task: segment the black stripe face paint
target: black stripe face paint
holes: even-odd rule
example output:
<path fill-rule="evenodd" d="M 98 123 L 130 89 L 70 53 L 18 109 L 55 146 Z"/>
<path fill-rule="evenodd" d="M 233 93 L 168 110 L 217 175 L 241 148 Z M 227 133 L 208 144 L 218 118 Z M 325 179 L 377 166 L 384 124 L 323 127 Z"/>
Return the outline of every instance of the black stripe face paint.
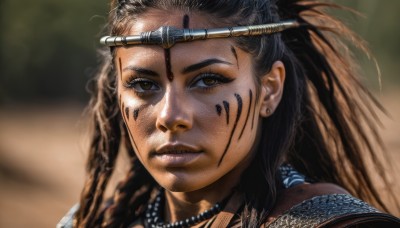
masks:
<path fill-rule="evenodd" d="M 244 125 L 238 139 L 240 139 L 242 136 L 247 124 L 250 112 L 251 111 L 252 101 L 253 94 L 251 90 L 249 90 L 249 105 L 247 114 Z"/>
<path fill-rule="evenodd" d="M 128 125 L 127 118 L 129 121 L 129 109 L 127 106 L 125 109 L 125 105 L 122 101 L 121 98 L 121 93 L 119 97 L 119 102 L 121 110 L 123 120 L 124 120 L 125 125 L 128 132 L 129 137 L 133 143 L 133 148 L 137 150 L 138 149 L 131 132 L 129 127 Z M 122 69 L 121 58 L 118 59 L 119 63 L 119 69 L 121 80 L 122 82 Z M 122 102 L 122 107 L 121 108 L 121 104 Z M 124 112 L 125 110 L 125 114 L 124 116 Z M 125 116 L 126 114 L 126 118 Z"/>
<path fill-rule="evenodd" d="M 133 144 L 134 149 L 138 150 L 136 149 L 138 149 L 133 137 L 129 127 L 128 124 L 128 123 L 124 114 L 123 112 L 122 115 L 122 116 L 127 130 L 130 138 L 134 145 Z M 125 104 L 123 102 L 122 104 L 122 110 L 126 109 L 125 108 Z M 126 116 L 129 116 L 129 111 L 128 109 L 128 115 Z"/>
<path fill-rule="evenodd" d="M 166 74 L 169 81 L 172 82 L 174 77 L 172 70 L 170 56 L 171 56 L 170 51 L 170 49 L 164 49 L 164 54 L 166 69 Z"/>
<path fill-rule="evenodd" d="M 174 75 L 172 71 L 171 60 L 171 53 L 169 47 L 168 49 L 164 49 L 164 54 L 166 69 L 166 74 L 169 81 L 172 82 L 174 78 Z M 188 28 L 189 26 L 189 17 L 188 15 L 184 15 L 183 20 L 183 26 L 184 28 Z"/>
<path fill-rule="evenodd" d="M 120 78 L 122 83 L 122 67 L 121 58 L 118 58 L 119 68 Z"/>
<path fill-rule="evenodd" d="M 129 115 L 130 117 L 129 113 L 129 109 L 127 106 L 125 109 L 125 114 L 128 121 L 129 119 Z"/>
<path fill-rule="evenodd" d="M 188 27 L 189 29 L 189 21 L 190 19 L 188 15 L 186 13 L 183 18 L 183 28 L 187 29 Z"/>
<path fill-rule="evenodd" d="M 224 108 L 226 113 L 226 121 L 228 125 L 229 123 L 229 103 L 227 101 L 223 101 Z"/>
<path fill-rule="evenodd" d="M 237 53 L 234 47 L 232 46 L 231 45 L 231 50 L 237 62 L 237 66 L 239 70 L 239 65 Z"/>
<path fill-rule="evenodd" d="M 121 58 L 118 58 L 119 66 L 119 71 L 121 82 L 122 84 L 122 69 Z M 119 104 L 120 108 L 121 106 L 121 101 L 122 103 L 121 98 L 121 94 L 119 94 L 119 102 L 118 100 Z"/>
<path fill-rule="evenodd" d="M 240 118 L 242 111 L 242 99 L 240 95 L 235 93 L 234 95 L 237 101 L 238 105 L 238 106 L 235 123 L 234 123 L 229 140 L 224 151 L 218 164 L 219 167 L 223 159 L 226 154 L 227 150 L 228 150 L 232 140 L 232 138 L 235 132 L 237 124 Z"/>
<path fill-rule="evenodd" d="M 221 105 L 217 104 L 216 106 L 216 110 L 218 115 L 221 116 L 222 110 L 222 109 Z"/>
<path fill-rule="evenodd" d="M 135 109 L 133 112 L 133 116 L 135 121 L 137 120 L 139 112 L 139 109 Z"/>

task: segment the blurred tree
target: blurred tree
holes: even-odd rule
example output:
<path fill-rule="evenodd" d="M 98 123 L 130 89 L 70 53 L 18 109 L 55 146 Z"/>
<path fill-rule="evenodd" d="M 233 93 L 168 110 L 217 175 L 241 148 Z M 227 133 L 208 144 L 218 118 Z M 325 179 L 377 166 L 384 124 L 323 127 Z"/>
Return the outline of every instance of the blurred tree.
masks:
<path fill-rule="evenodd" d="M 65 1 L 40 0 L 30 1 L 22 1 L 2 0 L 0 11 L 1 40 L 0 47 L 0 98 L 4 103 L 17 102 L 48 101 L 58 101 L 67 99 L 74 100 L 84 100 L 86 96 L 85 85 L 91 68 L 96 67 L 96 48 L 101 27 L 107 16 L 107 1 L 90 0 L 86 1 L 73 0 Z"/>
<path fill-rule="evenodd" d="M 364 16 L 360 17 L 351 17 L 339 13 L 340 16 L 343 16 L 344 21 L 363 38 L 367 41 L 372 53 L 376 58 L 380 67 L 382 75 L 383 89 L 384 90 L 389 87 L 398 86 L 400 82 L 400 78 L 398 75 L 400 72 L 400 27 L 398 23 L 400 20 L 400 16 L 399 12 L 400 8 L 400 1 L 357 0 L 336 0 L 331 2 L 333 2 L 354 8 Z M 375 65 L 363 57 L 361 60 L 361 67 L 364 73 L 367 77 L 367 84 L 374 88 L 378 88 L 377 77 Z"/>
<path fill-rule="evenodd" d="M 76 0 L 62 1 L 44 0 L 26 1 L 0 0 L 0 26 L 1 30 L 0 43 L 0 104 L 8 103 L 57 102 L 68 100 L 85 102 L 87 97 L 85 85 L 97 65 L 96 56 L 96 50 L 101 29 L 106 19 L 109 8 L 109 0 L 88 0 L 84 1 Z M 400 52 L 400 26 L 398 26 L 400 1 L 356 0 L 336 0 L 335 2 L 352 7 L 365 14 L 365 18 L 350 17 L 346 14 L 338 14 L 344 16 L 344 20 L 364 38 L 368 41 L 381 66 L 384 85 L 400 81 L 397 75 L 400 71 Z M 362 59 L 363 63 L 361 67 L 368 76 L 369 84 L 378 85 L 374 65 Z"/>

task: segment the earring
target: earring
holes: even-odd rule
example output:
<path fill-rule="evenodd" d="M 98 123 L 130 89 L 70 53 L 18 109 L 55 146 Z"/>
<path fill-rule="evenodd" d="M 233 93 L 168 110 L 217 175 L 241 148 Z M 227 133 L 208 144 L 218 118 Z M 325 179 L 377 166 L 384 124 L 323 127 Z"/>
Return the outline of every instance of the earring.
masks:
<path fill-rule="evenodd" d="M 270 114 L 271 113 L 271 109 L 269 108 L 267 108 L 266 111 L 267 114 Z"/>

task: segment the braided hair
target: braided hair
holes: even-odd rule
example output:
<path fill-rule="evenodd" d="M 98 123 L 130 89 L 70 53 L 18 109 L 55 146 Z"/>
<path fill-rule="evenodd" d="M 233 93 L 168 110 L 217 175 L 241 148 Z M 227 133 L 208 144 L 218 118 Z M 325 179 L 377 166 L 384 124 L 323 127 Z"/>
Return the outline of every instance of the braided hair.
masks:
<path fill-rule="evenodd" d="M 287 162 L 306 175 L 316 181 L 335 183 L 347 189 L 350 193 L 383 209 L 387 209 L 381 199 L 368 171 L 366 161 L 368 157 L 372 159 L 375 170 L 380 173 L 383 183 L 388 186 L 387 178 L 383 174 L 384 167 L 377 157 L 377 150 L 372 146 L 373 140 L 367 135 L 371 132 L 378 145 L 383 145 L 376 130 L 378 121 L 374 110 L 384 110 L 363 85 L 352 67 L 355 63 L 345 44 L 344 39 L 368 53 L 362 41 L 338 20 L 327 13 L 325 9 L 342 7 L 332 4 L 301 0 L 113 0 L 108 25 L 108 34 L 119 35 L 126 33 L 135 20 L 151 8 L 167 10 L 174 9 L 206 13 L 223 25 L 245 25 L 264 24 L 289 19 L 296 19 L 302 26 L 298 28 L 267 36 L 234 38 L 239 47 L 252 55 L 256 81 L 271 69 L 273 63 L 278 60 L 284 63 L 286 71 L 286 77 L 282 99 L 274 114 L 261 122 L 262 126 L 261 138 L 255 158 L 244 173 L 237 189 L 245 195 L 245 205 L 240 215 L 243 227 L 257 227 L 264 222 L 275 203 L 281 188 L 278 168 L 283 162 Z M 75 227 L 124 227 L 143 215 L 145 206 L 149 203 L 151 194 L 158 186 L 138 160 L 126 134 L 127 130 L 120 113 L 116 91 L 116 75 L 113 65 L 114 50 L 105 52 L 102 67 L 97 76 L 92 99 L 88 107 L 93 121 L 91 142 L 87 167 L 87 180 L 81 195 L 80 208 L 75 218 Z M 127 150 L 131 159 L 130 168 L 125 180 L 117 187 L 111 204 L 104 210 L 101 206 L 104 202 L 103 195 L 115 165 L 115 161 L 121 145 Z"/>

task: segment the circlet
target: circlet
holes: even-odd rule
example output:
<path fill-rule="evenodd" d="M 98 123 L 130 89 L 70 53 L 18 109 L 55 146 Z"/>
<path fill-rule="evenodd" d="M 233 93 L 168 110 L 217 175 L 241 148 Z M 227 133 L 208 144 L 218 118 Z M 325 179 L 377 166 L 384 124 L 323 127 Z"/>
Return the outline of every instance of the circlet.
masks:
<path fill-rule="evenodd" d="M 153 45 L 160 45 L 164 48 L 171 48 L 175 43 L 218 38 L 222 38 L 246 36 L 255 36 L 271 34 L 283 31 L 290 28 L 295 28 L 299 26 L 298 22 L 294 20 L 289 21 L 284 21 L 275 23 L 256 25 L 231 27 L 203 29 L 180 29 L 169 26 L 163 26 L 154 31 L 143 32 L 139 35 L 119 36 L 105 36 L 100 39 L 101 44 L 111 47 L 117 46 L 136 45 L 144 44 Z"/>

